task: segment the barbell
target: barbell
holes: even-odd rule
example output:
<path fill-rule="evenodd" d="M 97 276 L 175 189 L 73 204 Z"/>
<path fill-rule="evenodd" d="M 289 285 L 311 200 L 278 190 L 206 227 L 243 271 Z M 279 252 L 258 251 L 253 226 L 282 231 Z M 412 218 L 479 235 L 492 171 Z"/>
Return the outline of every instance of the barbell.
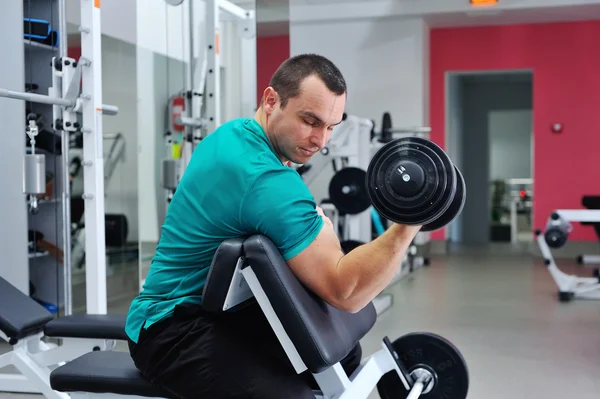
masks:
<path fill-rule="evenodd" d="M 370 162 L 367 171 L 353 167 L 343 168 L 332 177 L 329 187 L 329 198 L 341 214 L 359 214 L 372 206 L 385 218 L 395 223 L 407 225 L 423 225 L 421 231 L 431 231 L 439 229 L 451 222 L 464 208 L 466 197 L 466 184 L 461 173 L 441 147 L 427 139 L 419 137 L 406 137 L 392 140 L 377 151 Z"/>

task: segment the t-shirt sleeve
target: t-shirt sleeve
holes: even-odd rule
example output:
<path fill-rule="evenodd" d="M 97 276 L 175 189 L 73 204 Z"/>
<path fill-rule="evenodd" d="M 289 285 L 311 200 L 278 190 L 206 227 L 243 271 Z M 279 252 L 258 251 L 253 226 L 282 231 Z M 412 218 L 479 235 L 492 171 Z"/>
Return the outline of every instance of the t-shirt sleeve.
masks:
<path fill-rule="evenodd" d="M 240 218 L 249 230 L 267 237 L 277 246 L 286 261 L 300 253 L 318 236 L 324 222 L 316 210 L 316 202 L 305 184 L 295 170 L 290 168 L 278 168 L 261 172 L 251 185 L 245 194 L 240 211 Z"/>

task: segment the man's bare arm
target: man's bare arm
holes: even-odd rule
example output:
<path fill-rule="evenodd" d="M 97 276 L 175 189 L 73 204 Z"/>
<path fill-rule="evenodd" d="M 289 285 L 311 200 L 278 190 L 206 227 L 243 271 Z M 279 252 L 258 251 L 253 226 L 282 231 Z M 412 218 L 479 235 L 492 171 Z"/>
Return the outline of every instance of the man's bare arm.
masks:
<path fill-rule="evenodd" d="M 327 218 L 323 216 L 326 222 L 316 239 L 301 253 L 288 261 L 288 264 L 297 277 L 311 290 L 331 305 L 342 310 L 350 312 L 356 312 L 362 309 L 372 300 L 389 284 L 403 260 L 409 245 L 421 226 L 406 226 L 394 224 L 380 236 L 376 239 L 357 248 L 345 255 L 341 250 L 339 240 Z"/>

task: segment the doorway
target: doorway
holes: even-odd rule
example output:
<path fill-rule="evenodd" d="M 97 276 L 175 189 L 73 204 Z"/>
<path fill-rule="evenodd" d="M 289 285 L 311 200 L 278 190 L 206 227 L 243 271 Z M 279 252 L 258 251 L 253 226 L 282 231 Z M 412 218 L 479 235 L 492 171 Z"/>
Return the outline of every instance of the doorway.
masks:
<path fill-rule="evenodd" d="M 533 172 L 533 72 L 528 70 L 458 72 L 448 73 L 446 77 L 446 145 L 448 153 L 463 174 L 467 185 L 467 197 L 464 210 L 447 229 L 448 242 L 469 246 L 480 246 L 495 242 L 515 243 L 533 240 L 531 236 Z"/>

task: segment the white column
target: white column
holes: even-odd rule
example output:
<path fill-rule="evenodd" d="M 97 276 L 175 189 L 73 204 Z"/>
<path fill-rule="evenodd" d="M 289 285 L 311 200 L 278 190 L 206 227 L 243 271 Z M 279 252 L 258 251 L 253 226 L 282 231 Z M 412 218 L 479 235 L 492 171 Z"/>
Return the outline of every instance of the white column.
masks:
<path fill-rule="evenodd" d="M 83 68 L 82 75 L 83 116 L 84 146 L 84 170 L 85 230 L 86 276 L 86 299 L 87 313 L 94 314 L 106 314 L 107 310 L 105 234 L 103 137 L 102 132 L 102 87 L 101 36 L 101 21 L 100 0 L 81 0 L 81 20 L 84 30 L 81 35 L 82 58 L 90 61 L 89 65 Z"/>

